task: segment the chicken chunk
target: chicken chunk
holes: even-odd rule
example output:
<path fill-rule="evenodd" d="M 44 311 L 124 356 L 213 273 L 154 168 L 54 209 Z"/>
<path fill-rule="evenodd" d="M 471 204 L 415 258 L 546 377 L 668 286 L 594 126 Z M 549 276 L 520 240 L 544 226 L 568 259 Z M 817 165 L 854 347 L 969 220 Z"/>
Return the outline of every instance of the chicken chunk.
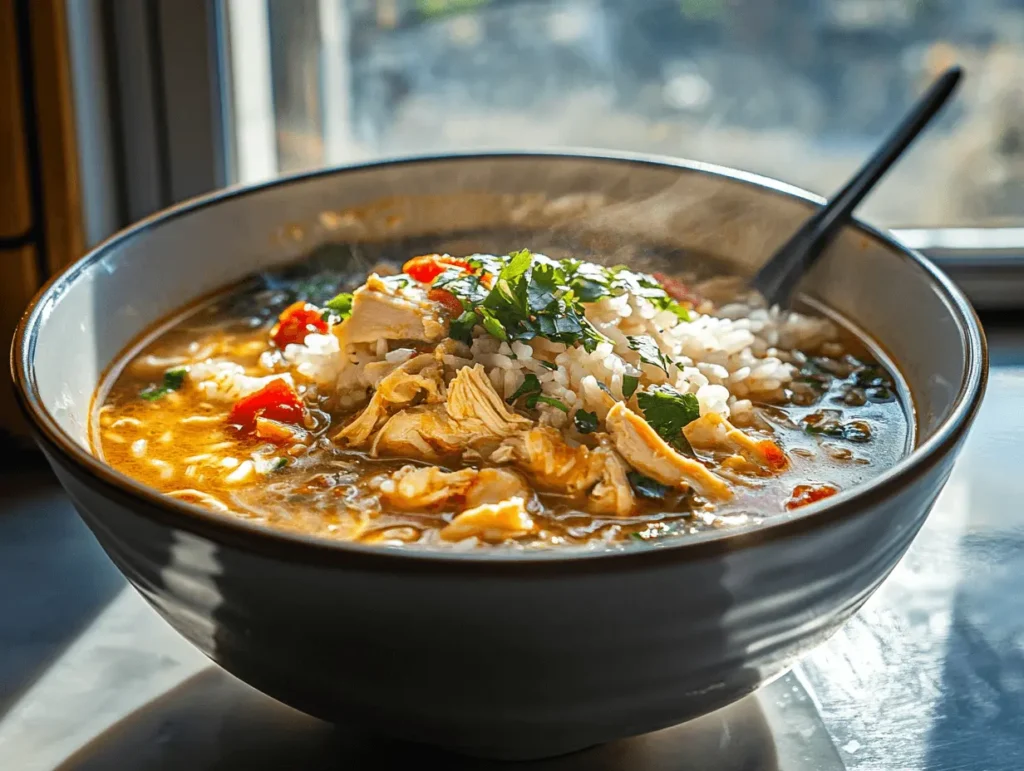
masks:
<path fill-rule="evenodd" d="M 428 404 L 442 402 L 446 395 L 440 367 L 432 355 L 424 354 L 410 359 L 388 375 L 381 379 L 369 403 L 359 415 L 336 434 L 334 438 L 352 447 L 359 447 L 367 444 L 372 435 L 394 411 L 410 405 L 419 398 L 423 398 Z"/>
<path fill-rule="evenodd" d="M 636 506 L 635 496 L 627 478 L 628 468 L 620 455 L 613 448 L 602 446 L 592 451 L 592 457 L 598 459 L 600 466 L 599 480 L 588 496 L 587 509 L 593 513 L 626 516 L 632 514 Z"/>
<path fill-rule="evenodd" d="M 426 509 L 449 503 L 459 503 L 470 509 L 488 503 L 496 503 L 515 497 L 528 499 L 532 492 L 518 475 L 507 469 L 467 469 L 451 472 L 435 467 L 422 467 L 406 466 L 393 474 L 381 488 L 383 500 L 390 505 L 407 510 Z"/>
<path fill-rule="evenodd" d="M 426 291 L 418 285 L 409 285 L 399 289 L 385 282 L 376 274 L 371 274 L 364 285 L 354 292 L 350 317 L 334 328 L 334 332 L 343 348 L 346 344 L 373 342 L 380 340 L 411 340 L 435 342 L 447 336 L 448 323 L 440 305 L 427 299 Z"/>
<path fill-rule="evenodd" d="M 630 515 L 635 507 L 635 498 L 626 478 L 627 468 L 618 454 L 610 447 L 602 446 L 592 450 L 585 446 L 570 447 L 562 438 L 558 431 L 549 427 L 537 427 L 506 439 L 491 456 L 492 462 L 512 462 L 527 473 L 542 487 L 571 495 L 588 494 L 585 506 L 591 512 L 625 516 Z"/>
<path fill-rule="evenodd" d="M 526 472 L 542 487 L 574 495 L 591 487 L 599 480 L 600 468 L 593 461 L 590 450 L 584 446 L 570 447 L 555 428 L 548 427 L 536 427 L 528 431 L 511 436 L 504 440 L 492 458 L 495 462 L 510 461 Z"/>
<path fill-rule="evenodd" d="M 443 405 L 425 405 L 402 410 L 387 420 L 374 438 L 370 450 L 371 457 L 405 457 L 438 462 L 445 457 L 455 456 L 470 443 L 465 435 L 457 431 L 458 427 L 449 417 Z"/>
<path fill-rule="evenodd" d="M 696 449 L 734 453 L 761 468 L 774 473 L 785 469 L 788 465 L 788 460 L 784 452 L 775 443 L 768 439 L 758 440 L 749 436 L 717 413 L 709 413 L 685 426 L 683 432 L 690 444 Z"/>
<path fill-rule="evenodd" d="M 535 525 L 525 507 L 525 502 L 522 498 L 514 497 L 499 503 L 488 503 L 467 510 L 456 516 L 453 521 L 441 530 L 440 537 L 447 541 L 458 541 L 475 536 L 481 540 L 494 543 L 527 535 L 534 530 Z"/>
<path fill-rule="evenodd" d="M 696 460 L 682 456 L 666 443 L 643 418 L 630 410 L 622 403 L 617 403 L 608 413 L 606 423 L 617 450 L 634 469 L 664 484 L 681 489 L 692 487 L 711 500 L 727 500 L 733 496 L 727 483 Z"/>
<path fill-rule="evenodd" d="M 473 427 L 476 431 L 488 433 L 499 440 L 515 432 L 529 428 L 531 424 L 530 420 L 511 411 L 495 390 L 482 365 L 477 365 L 460 369 L 450 384 L 447 403 L 448 415 L 458 423 Z"/>
<path fill-rule="evenodd" d="M 460 369 L 448 387 L 447 402 L 443 405 L 431 405 L 402 410 L 389 419 L 380 430 L 371 447 L 372 456 L 406 456 L 435 461 L 445 457 L 460 455 L 467 450 L 488 443 L 496 444 L 508 436 L 528 428 L 533 424 L 529 420 L 508 410 L 485 375 L 482 365 Z"/>

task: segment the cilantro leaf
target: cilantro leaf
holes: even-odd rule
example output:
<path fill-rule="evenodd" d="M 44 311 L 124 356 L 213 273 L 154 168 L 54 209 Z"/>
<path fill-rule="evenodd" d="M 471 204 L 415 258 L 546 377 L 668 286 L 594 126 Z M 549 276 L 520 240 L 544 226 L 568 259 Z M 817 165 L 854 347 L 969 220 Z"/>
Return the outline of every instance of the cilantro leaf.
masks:
<path fill-rule="evenodd" d="M 324 306 L 341 320 L 345 320 L 350 316 L 352 311 L 353 297 L 352 293 L 340 293 L 326 303 Z"/>
<path fill-rule="evenodd" d="M 639 335 L 637 336 L 627 336 L 628 345 L 631 350 L 637 352 L 642 362 L 659 368 L 667 374 L 672 363 L 668 358 L 661 350 L 654 339 L 647 335 Z"/>
<path fill-rule="evenodd" d="M 639 378 L 631 375 L 624 375 L 622 382 L 622 390 L 623 396 L 627 399 L 631 397 L 637 390 L 639 383 Z"/>
<path fill-rule="evenodd" d="M 680 321 L 689 322 L 692 318 L 688 309 L 684 306 L 666 294 L 663 298 L 651 298 L 651 301 L 655 308 L 660 311 L 667 310 L 671 311 Z"/>
<path fill-rule="evenodd" d="M 537 395 L 541 393 L 541 384 L 536 375 L 531 373 L 526 375 L 523 384 L 506 400 L 510 404 L 514 404 L 520 397 L 525 396 Z"/>
<path fill-rule="evenodd" d="M 667 486 L 635 471 L 629 471 L 627 477 L 631 486 L 638 495 L 643 498 L 658 500 L 664 499 L 671 489 Z"/>
<path fill-rule="evenodd" d="M 700 417 L 699 403 L 695 395 L 689 393 L 683 394 L 667 386 L 657 386 L 637 395 L 638 403 L 647 421 L 661 437 L 677 449 L 693 452 L 681 430 L 687 425 Z"/>
<path fill-rule="evenodd" d="M 183 385 L 188 370 L 184 367 L 178 367 L 165 371 L 161 385 L 151 385 L 146 387 L 140 391 L 139 396 L 148 401 L 155 401 L 172 391 L 179 390 Z"/>
<path fill-rule="evenodd" d="M 541 396 L 536 396 L 527 398 L 527 406 L 534 407 L 537 402 L 544 403 L 556 408 L 565 413 L 568 413 L 569 409 L 563 402 L 553 397 Z"/>
<path fill-rule="evenodd" d="M 477 312 L 481 317 L 481 322 L 486 331 L 494 337 L 506 342 L 509 338 L 505 327 L 491 309 L 484 307 L 478 307 Z"/>
<path fill-rule="evenodd" d="M 592 433 L 598 429 L 599 425 L 599 421 L 595 412 L 589 412 L 585 410 L 579 409 L 574 413 L 574 423 L 576 428 L 579 433 L 584 434 Z"/>
<path fill-rule="evenodd" d="M 449 330 L 449 334 L 452 339 L 468 345 L 472 340 L 472 330 L 480 320 L 476 313 L 472 311 L 466 311 L 458 317 L 450 322 Z"/>

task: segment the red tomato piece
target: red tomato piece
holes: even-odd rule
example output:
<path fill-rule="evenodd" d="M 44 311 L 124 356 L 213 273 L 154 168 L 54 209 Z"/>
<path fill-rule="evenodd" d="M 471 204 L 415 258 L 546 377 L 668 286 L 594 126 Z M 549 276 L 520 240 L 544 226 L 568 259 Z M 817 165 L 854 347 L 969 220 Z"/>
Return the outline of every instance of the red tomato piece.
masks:
<path fill-rule="evenodd" d="M 652 275 L 662 286 L 662 287 L 669 296 L 679 302 L 695 305 L 699 299 L 696 294 L 692 292 L 688 285 L 679 280 L 660 272 L 657 272 Z"/>
<path fill-rule="evenodd" d="M 764 457 L 767 464 L 771 470 L 776 471 L 782 470 L 788 466 L 789 461 L 783 450 L 770 440 L 763 440 L 757 444 Z"/>
<path fill-rule="evenodd" d="M 794 489 L 791 497 L 785 504 L 787 510 L 791 510 L 805 506 L 832 496 L 839 492 L 838 488 L 829 484 L 824 484 L 820 485 L 797 485 Z"/>
<path fill-rule="evenodd" d="M 418 282 L 428 284 L 450 267 L 457 267 L 472 273 L 472 267 L 467 261 L 444 255 L 433 254 L 419 256 L 412 258 L 403 265 L 403 272 Z"/>
<path fill-rule="evenodd" d="M 282 312 L 277 323 L 271 331 L 271 337 L 276 346 L 283 349 L 287 345 L 293 343 L 302 344 L 307 334 L 314 333 L 325 334 L 329 328 L 328 323 L 321 318 L 322 311 L 314 305 L 298 300 Z"/>
<path fill-rule="evenodd" d="M 257 418 L 261 417 L 282 423 L 302 425 L 305 414 L 305 409 L 301 399 L 293 388 L 284 379 L 274 379 L 259 390 L 240 399 L 234 406 L 229 417 L 229 423 L 240 425 L 247 431 L 254 426 Z"/>
<path fill-rule="evenodd" d="M 428 299 L 434 302 L 441 304 L 449 315 L 456 318 L 462 314 L 464 310 L 462 304 L 454 294 L 446 289 L 439 288 L 429 289 L 427 295 Z"/>

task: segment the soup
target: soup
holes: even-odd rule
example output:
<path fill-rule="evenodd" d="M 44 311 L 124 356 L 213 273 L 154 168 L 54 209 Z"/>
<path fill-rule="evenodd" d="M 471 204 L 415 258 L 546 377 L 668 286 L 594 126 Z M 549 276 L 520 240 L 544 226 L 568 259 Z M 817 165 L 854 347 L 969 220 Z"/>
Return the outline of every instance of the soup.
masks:
<path fill-rule="evenodd" d="M 417 255 L 403 264 L 379 264 L 349 293 L 337 273 L 253 280 L 184 311 L 121 356 L 98 391 L 92 429 L 94 452 L 112 466 L 171 497 L 273 527 L 362 543 L 440 548 L 608 547 L 636 541 L 654 542 L 767 519 L 826 498 L 875 476 L 902 457 L 911 439 L 909 407 L 897 379 L 855 334 L 821 314 L 770 309 L 735 278 L 651 274 L 574 259 L 555 259 L 525 249 L 506 255 Z"/>

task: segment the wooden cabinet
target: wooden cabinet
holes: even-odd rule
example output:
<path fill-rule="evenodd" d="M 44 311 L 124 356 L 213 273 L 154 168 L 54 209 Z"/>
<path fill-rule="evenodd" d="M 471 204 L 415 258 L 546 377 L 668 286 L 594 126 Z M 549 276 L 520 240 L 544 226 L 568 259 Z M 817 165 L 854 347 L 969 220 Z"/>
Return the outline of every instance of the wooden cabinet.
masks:
<path fill-rule="evenodd" d="M 0 346 L 5 364 L 0 371 L 0 456 L 10 444 L 8 433 L 16 436 L 21 443 L 27 436 L 13 399 L 6 362 L 12 332 L 28 302 L 47 276 L 80 256 L 84 252 L 78 182 L 78 165 L 71 86 L 65 0 L 0 0 Z"/>

